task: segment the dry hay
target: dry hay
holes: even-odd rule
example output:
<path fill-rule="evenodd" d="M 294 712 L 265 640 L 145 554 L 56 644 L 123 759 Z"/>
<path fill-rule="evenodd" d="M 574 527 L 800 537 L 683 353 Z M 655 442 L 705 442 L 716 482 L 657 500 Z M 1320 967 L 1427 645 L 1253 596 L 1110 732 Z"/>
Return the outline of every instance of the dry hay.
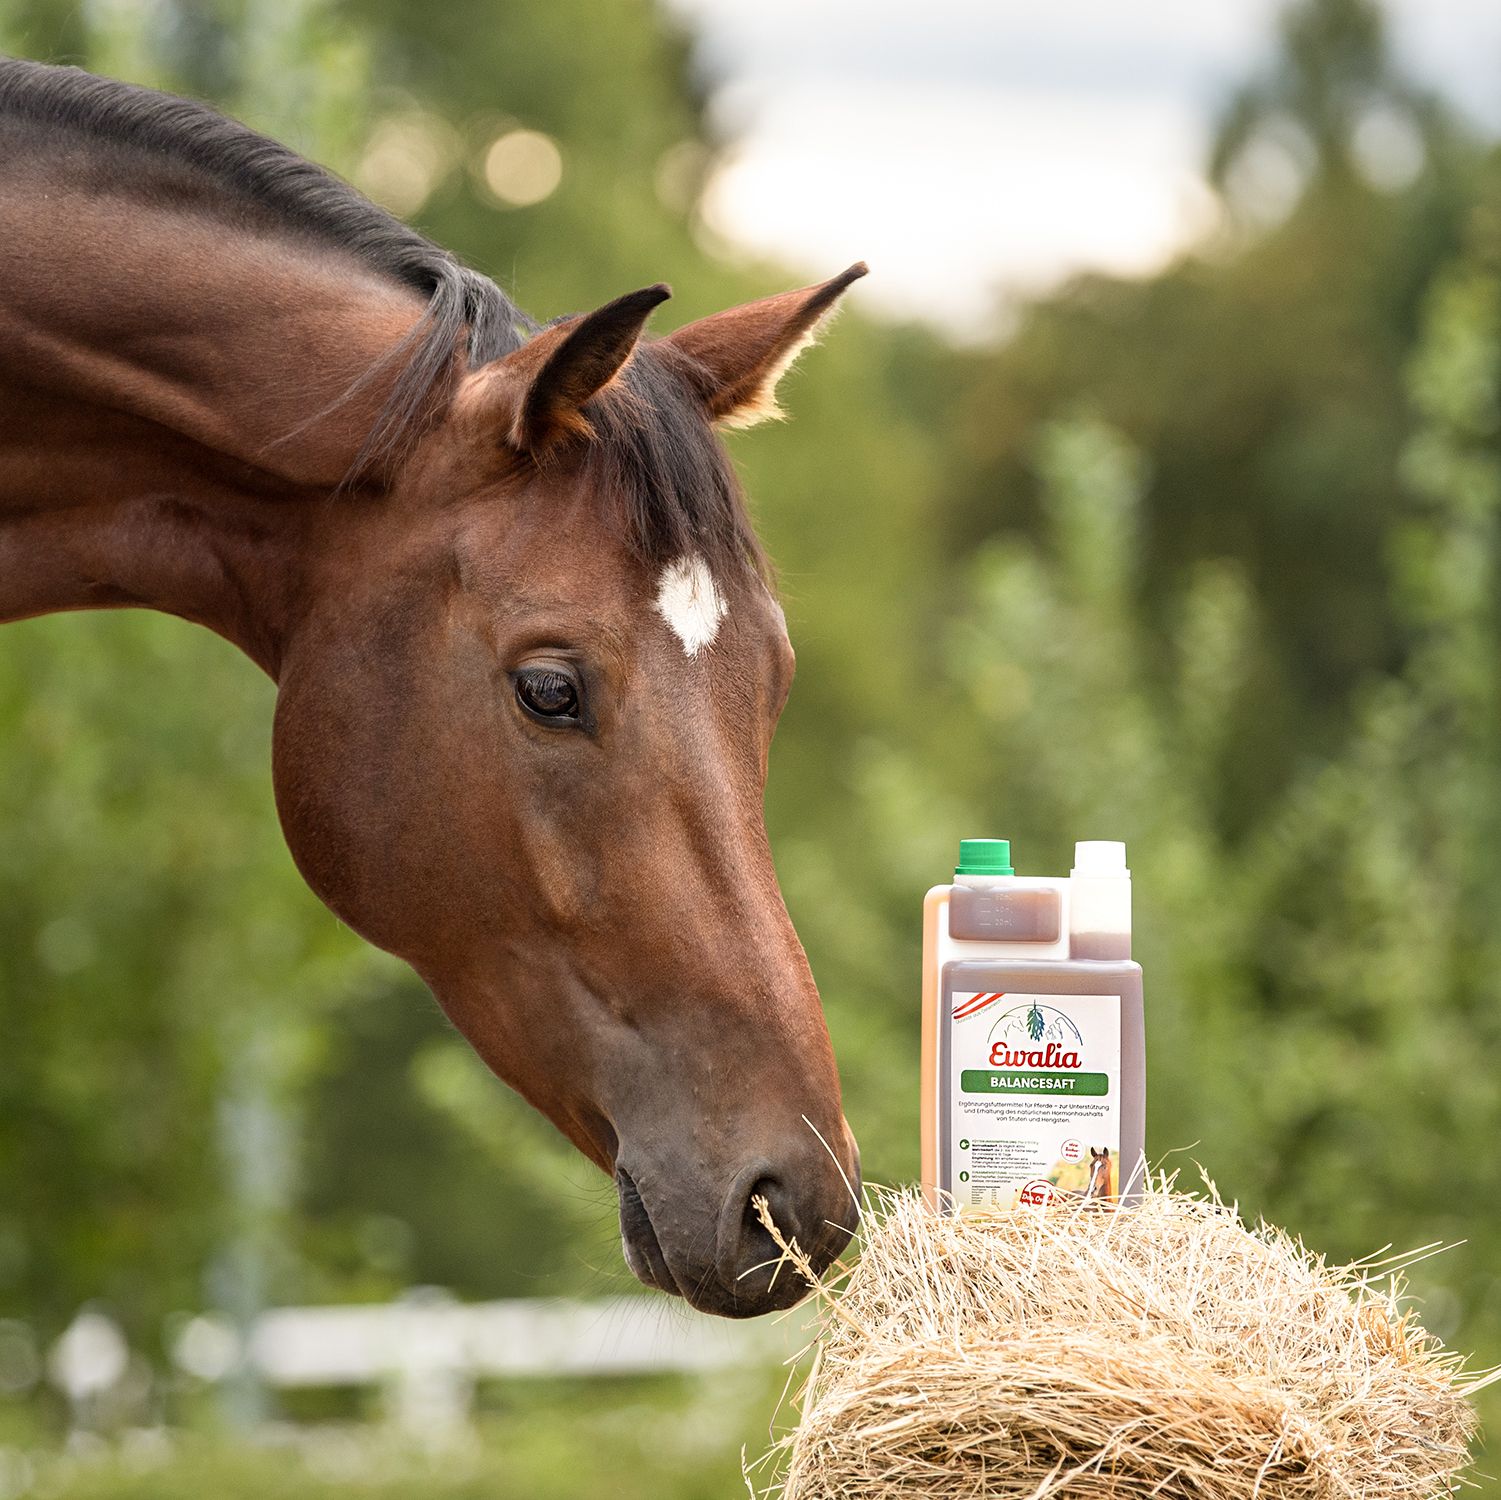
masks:
<path fill-rule="evenodd" d="M 1119 1212 L 1080 1201 L 961 1219 L 936 1217 L 914 1193 L 880 1194 L 866 1218 L 860 1260 L 844 1284 L 822 1286 L 822 1328 L 797 1430 L 783 1442 L 783 1500 L 983 1500 L 987 1497 L 1089 1497 L 1093 1500 L 1421 1500 L 1451 1492 L 1476 1424 L 1465 1398 L 1481 1385 L 1399 1305 L 1401 1259 L 1332 1268 L 1278 1229 L 1249 1229 L 1215 1196 L 1189 1196 L 1165 1181 L 1151 1184 L 1137 1205 Z"/>

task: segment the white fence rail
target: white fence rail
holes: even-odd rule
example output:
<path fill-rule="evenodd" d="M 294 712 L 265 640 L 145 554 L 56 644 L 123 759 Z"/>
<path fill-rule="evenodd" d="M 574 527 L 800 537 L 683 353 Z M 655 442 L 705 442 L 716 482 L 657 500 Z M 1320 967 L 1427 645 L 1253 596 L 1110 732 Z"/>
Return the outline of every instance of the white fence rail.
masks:
<path fill-rule="evenodd" d="M 252 1362 L 267 1382 L 282 1387 L 359 1385 L 412 1368 L 448 1368 L 476 1377 L 625 1375 L 669 1371 L 696 1371 L 767 1362 L 784 1354 L 786 1341 L 773 1326 L 711 1320 L 654 1297 L 621 1297 L 588 1302 L 527 1298 L 469 1305 L 412 1299 L 385 1305 L 280 1308 L 262 1315 L 255 1324 L 249 1351 Z"/>
<path fill-rule="evenodd" d="M 379 1387 L 386 1392 L 388 1415 L 398 1426 L 432 1444 L 468 1426 L 476 1381 L 489 1378 L 622 1376 L 668 1372 L 698 1373 L 771 1366 L 802 1349 L 811 1331 L 807 1313 L 741 1323 L 710 1318 L 660 1296 L 620 1297 L 596 1300 L 522 1299 L 466 1304 L 431 1289 L 419 1289 L 390 1304 L 278 1308 L 259 1315 L 244 1342 L 228 1323 L 211 1316 L 193 1317 L 177 1333 L 170 1352 L 181 1370 L 204 1381 L 220 1381 L 246 1366 L 273 1388 Z M 105 1392 L 123 1373 L 129 1352 L 116 1325 L 97 1310 L 85 1310 L 57 1342 L 48 1361 L 49 1376 L 79 1409 Z"/>
<path fill-rule="evenodd" d="M 799 1347 L 800 1320 L 780 1325 L 731 1323 L 698 1315 L 660 1298 L 624 1297 L 588 1302 L 530 1299 L 465 1305 L 427 1296 L 379 1306 L 281 1308 L 262 1315 L 255 1324 L 248 1351 L 251 1363 L 269 1385 L 285 1388 L 380 1384 L 386 1390 L 388 1415 L 397 1426 L 431 1444 L 468 1426 L 475 1381 L 485 1378 L 539 1376 L 617 1376 L 666 1372 L 702 1372 L 774 1363 Z"/>

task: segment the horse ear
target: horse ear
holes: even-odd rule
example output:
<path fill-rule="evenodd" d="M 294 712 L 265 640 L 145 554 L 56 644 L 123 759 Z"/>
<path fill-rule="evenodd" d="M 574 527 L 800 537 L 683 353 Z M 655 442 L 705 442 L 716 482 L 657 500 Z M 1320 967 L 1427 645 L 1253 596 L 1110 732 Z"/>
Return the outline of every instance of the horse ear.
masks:
<path fill-rule="evenodd" d="M 861 261 L 827 282 L 759 300 L 698 320 L 668 335 L 662 342 L 686 355 L 685 370 L 708 408 L 711 418 L 725 426 L 747 426 L 781 415 L 774 400 L 777 382 L 806 346 L 813 342 L 819 328 L 848 286 L 868 273 Z"/>
<path fill-rule="evenodd" d="M 487 433 L 498 432 L 505 443 L 516 450 L 537 454 L 563 438 L 588 436 L 591 428 L 583 406 L 618 374 L 631 355 L 652 310 L 671 295 L 670 288 L 660 283 L 622 296 L 588 314 L 564 320 L 535 335 L 521 348 L 469 376 L 470 389 L 458 397 L 467 419 L 479 422 Z"/>

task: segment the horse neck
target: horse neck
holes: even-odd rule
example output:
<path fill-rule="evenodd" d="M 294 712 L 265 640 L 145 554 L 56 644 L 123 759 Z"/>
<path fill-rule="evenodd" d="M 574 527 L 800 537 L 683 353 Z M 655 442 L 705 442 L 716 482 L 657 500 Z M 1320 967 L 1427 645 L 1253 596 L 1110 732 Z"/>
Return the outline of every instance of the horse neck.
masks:
<path fill-rule="evenodd" d="M 283 643 L 305 594 L 311 555 L 332 544 L 351 502 L 334 494 L 389 386 L 378 377 L 341 400 L 410 329 L 423 310 L 417 297 L 335 252 L 228 228 L 203 213 L 143 205 L 0 171 L 0 398 L 0 622 L 72 608 L 150 607 L 194 620 L 228 637 L 275 677 Z"/>

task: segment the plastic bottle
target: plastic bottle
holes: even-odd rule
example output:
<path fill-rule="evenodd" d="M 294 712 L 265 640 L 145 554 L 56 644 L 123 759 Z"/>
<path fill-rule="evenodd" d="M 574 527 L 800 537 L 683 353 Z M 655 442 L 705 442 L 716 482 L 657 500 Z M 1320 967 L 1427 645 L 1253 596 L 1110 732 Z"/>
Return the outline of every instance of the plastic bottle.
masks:
<path fill-rule="evenodd" d="M 942 1211 L 1040 1206 L 1064 1194 L 1111 1200 L 1130 1199 L 1144 1164 L 1145 1058 L 1141 968 L 1131 960 L 1131 884 L 1123 843 L 1078 842 L 1069 879 L 1015 876 L 1006 840 L 963 840 L 953 883 L 932 888 L 924 905 L 922 1061 L 922 1177 L 929 1204 Z"/>

